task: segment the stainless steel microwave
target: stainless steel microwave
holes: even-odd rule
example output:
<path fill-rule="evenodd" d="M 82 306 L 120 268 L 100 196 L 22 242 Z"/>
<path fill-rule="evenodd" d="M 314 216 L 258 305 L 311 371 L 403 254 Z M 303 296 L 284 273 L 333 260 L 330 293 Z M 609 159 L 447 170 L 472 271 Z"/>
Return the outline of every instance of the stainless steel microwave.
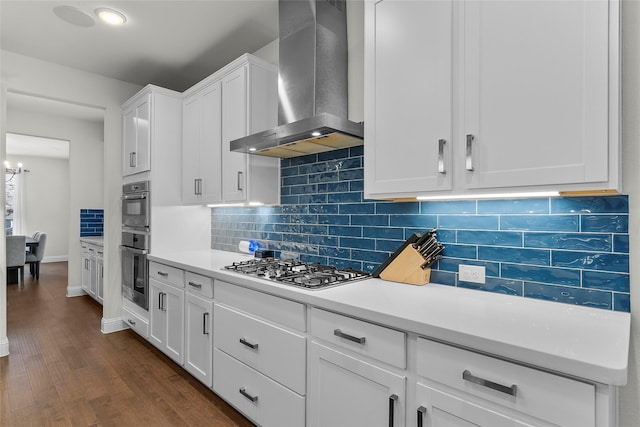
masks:
<path fill-rule="evenodd" d="M 140 231 L 149 231 L 150 221 L 150 204 L 149 181 L 142 181 L 123 185 L 122 206 L 122 223 L 123 229 L 128 229 Z"/>

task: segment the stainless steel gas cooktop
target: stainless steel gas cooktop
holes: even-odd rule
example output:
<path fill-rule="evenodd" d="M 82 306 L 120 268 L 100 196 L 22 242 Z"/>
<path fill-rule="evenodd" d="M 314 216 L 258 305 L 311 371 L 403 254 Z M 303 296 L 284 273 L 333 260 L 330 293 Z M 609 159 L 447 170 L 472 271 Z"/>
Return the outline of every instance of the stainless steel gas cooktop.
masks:
<path fill-rule="evenodd" d="M 270 258 L 257 258 L 246 261 L 235 262 L 231 265 L 223 267 L 224 269 L 260 278 L 313 290 L 321 289 L 371 277 L 368 273 L 352 269 L 340 269 L 336 267 L 314 263 L 305 263 L 297 260 Z"/>

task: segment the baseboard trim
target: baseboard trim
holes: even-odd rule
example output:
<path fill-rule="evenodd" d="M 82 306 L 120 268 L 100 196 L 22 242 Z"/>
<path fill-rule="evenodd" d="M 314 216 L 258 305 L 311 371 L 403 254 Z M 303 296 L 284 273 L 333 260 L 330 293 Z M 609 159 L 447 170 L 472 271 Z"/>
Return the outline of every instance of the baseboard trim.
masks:
<path fill-rule="evenodd" d="M 61 255 L 59 256 L 45 256 L 42 260 L 41 262 L 44 263 L 63 262 L 67 262 L 68 260 L 68 255 Z"/>
<path fill-rule="evenodd" d="M 9 343 L 8 338 L 3 338 L 5 339 L 0 340 L 0 357 L 4 357 L 9 355 Z"/>
<path fill-rule="evenodd" d="M 102 317 L 101 324 L 101 333 L 106 334 L 111 333 L 123 330 L 128 329 L 128 325 L 127 327 L 119 316 L 116 318 L 107 319 Z"/>
<path fill-rule="evenodd" d="M 81 286 L 76 286 L 78 287 L 67 287 L 66 296 L 69 297 L 74 297 L 81 296 L 85 295 L 85 294 Z"/>

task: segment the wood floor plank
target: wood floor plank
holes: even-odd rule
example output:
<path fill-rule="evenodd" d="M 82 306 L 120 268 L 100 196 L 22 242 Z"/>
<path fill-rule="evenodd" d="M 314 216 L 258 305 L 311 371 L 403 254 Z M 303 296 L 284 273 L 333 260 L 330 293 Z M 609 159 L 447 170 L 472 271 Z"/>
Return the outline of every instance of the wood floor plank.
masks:
<path fill-rule="evenodd" d="M 0 425 L 4 427 L 63 426 L 77 427 L 178 426 L 248 427 L 252 424 L 220 398 L 146 341 L 131 331 L 123 331 L 105 335 L 99 331 L 103 308 L 88 296 L 66 298 L 67 274 L 67 263 L 48 263 L 41 266 L 40 280 L 36 281 L 27 274 L 23 286 L 9 285 L 7 289 L 7 320 L 10 355 L 0 359 Z"/>

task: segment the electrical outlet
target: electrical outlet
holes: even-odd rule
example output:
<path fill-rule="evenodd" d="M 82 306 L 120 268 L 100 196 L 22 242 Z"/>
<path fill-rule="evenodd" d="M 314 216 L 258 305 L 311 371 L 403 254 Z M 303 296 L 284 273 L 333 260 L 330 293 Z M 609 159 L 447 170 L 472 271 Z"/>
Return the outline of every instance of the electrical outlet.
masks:
<path fill-rule="evenodd" d="M 461 281 L 485 284 L 485 266 L 476 266 L 459 264 L 459 280 Z"/>

